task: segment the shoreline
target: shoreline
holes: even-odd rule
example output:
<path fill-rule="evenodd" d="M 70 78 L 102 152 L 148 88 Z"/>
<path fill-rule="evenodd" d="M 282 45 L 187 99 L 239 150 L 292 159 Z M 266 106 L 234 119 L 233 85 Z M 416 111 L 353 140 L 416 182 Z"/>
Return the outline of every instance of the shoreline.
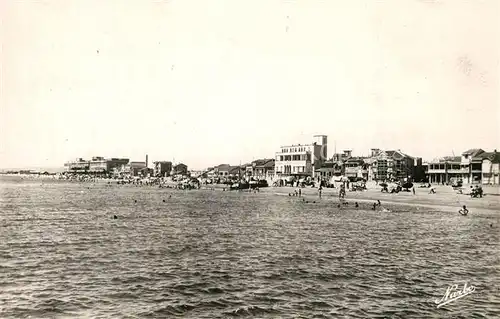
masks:
<path fill-rule="evenodd" d="M 449 186 L 435 185 L 436 194 L 428 194 L 428 188 L 422 188 L 416 187 L 416 196 L 411 192 L 401 192 L 396 194 L 384 193 L 380 193 L 380 187 L 373 185 L 369 185 L 368 189 L 364 191 L 348 191 L 345 198 L 341 201 L 365 203 L 372 203 L 380 200 L 383 204 L 412 207 L 419 207 L 439 210 L 457 212 L 464 204 L 472 211 L 481 211 L 496 212 L 500 211 L 500 187 L 491 186 L 483 187 L 486 195 L 482 198 L 472 198 L 468 195 L 464 194 L 458 194 Z M 325 203 L 335 203 L 335 207 L 340 201 L 338 196 L 339 188 L 324 188 L 322 192 L 322 198 L 319 199 L 317 188 L 312 188 L 306 187 L 301 189 L 303 198 L 312 201 L 317 201 Z M 289 193 L 293 193 L 298 188 L 289 186 L 277 187 L 270 186 L 268 187 L 260 188 L 260 194 L 279 196 L 288 196 Z M 47 176 L 32 178 L 22 178 L 22 176 L 14 175 L 16 180 L 30 182 L 49 180 L 57 183 L 86 184 L 90 182 L 85 182 L 62 180 Z M 210 191 L 212 189 L 216 191 L 220 191 L 224 188 L 229 192 L 239 192 L 234 190 L 230 191 L 228 185 L 220 184 L 201 185 L 200 190 Z M 116 185 L 117 180 L 109 179 L 98 179 L 90 183 L 99 185 L 120 186 L 127 186 L 125 185 Z M 146 185 L 136 186 L 147 189 L 156 186 Z M 297 198 L 294 195 L 290 198 Z M 175 182 L 165 184 L 175 184 Z M 243 190 L 243 192 L 248 192 L 248 190 Z"/>
<path fill-rule="evenodd" d="M 469 209 L 493 212 L 500 211 L 500 197 L 493 194 L 488 194 L 482 198 L 472 198 L 468 195 L 464 194 L 457 194 L 452 191 L 446 191 L 446 186 L 440 186 L 437 190 L 437 194 L 428 194 L 428 189 L 422 188 L 420 192 L 417 190 L 415 196 L 410 192 L 402 192 L 395 194 L 381 193 L 379 189 L 371 188 L 365 191 L 347 192 L 346 197 L 342 200 L 351 203 L 372 203 L 379 200 L 384 204 L 412 207 L 418 207 L 427 208 L 450 212 L 456 212 L 465 204 Z M 329 188 L 325 188 L 322 193 L 322 198 L 319 199 L 317 188 L 301 188 L 302 192 L 302 198 L 326 203 L 331 202 L 337 205 L 340 201 L 338 197 L 338 189 Z M 259 189 L 261 194 L 277 196 L 284 196 L 288 197 L 288 193 L 292 193 L 298 188 L 292 187 L 267 187 Z M 201 190 L 210 190 L 211 187 L 217 190 L 222 190 L 226 185 L 203 185 Z M 299 198 L 292 195 L 291 198 Z M 248 192 L 248 190 L 243 190 L 243 192 Z"/>

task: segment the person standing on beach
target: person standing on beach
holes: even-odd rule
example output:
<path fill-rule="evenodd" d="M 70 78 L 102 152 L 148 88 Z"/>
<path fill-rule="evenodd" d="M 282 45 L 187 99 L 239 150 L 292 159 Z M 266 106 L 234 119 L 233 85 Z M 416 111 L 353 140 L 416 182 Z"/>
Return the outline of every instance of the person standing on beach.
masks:
<path fill-rule="evenodd" d="M 319 197 L 321 200 L 322 190 L 322 186 L 320 186 L 318 190 L 319 192 Z"/>
<path fill-rule="evenodd" d="M 301 190 L 299 187 L 298 194 L 300 198 L 301 196 Z"/>
<path fill-rule="evenodd" d="M 412 188 L 413 195 L 416 195 L 415 187 Z"/>

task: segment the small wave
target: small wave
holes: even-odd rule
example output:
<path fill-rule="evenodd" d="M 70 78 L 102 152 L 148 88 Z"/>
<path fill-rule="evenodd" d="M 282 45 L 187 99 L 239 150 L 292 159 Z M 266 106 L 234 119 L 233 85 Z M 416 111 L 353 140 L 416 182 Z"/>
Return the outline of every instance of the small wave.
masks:
<path fill-rule="evenodd" d="M 183 315 L 190 311 L 194 309 L 195 307 L 194 305 L 181 303 L 182 304 L 173 305 L 169 305 L 141 315 L 140 316 L 157 317 L 158 315 L 162 316 L 163 315 L 169 315 L 176 316 Z"/>
<path fill-rule="evenodd" d="M 191 283 L 181 283 L 177 284 L 172 287 L 175 290 L 186 290 L 195 289 L 199 289 L 203 288 L 207 286 L 207 283 L 199 282 L 195 282 Z"/>
<path fill-rule="evenodd" d="M 240 304 L 237 302 L 233 302 L 223 298 L 218 299 L 202 302 L 196 306 L 202 308 L 215 309 L 224 309 L 230 306 L 231 305 Z"/>
<path fill-rule="evenodd" d="M 331 304 L 328 303 L 324 301 L 311 301 L 310 303 L 313 307 L 314 308 L 330 308 L 332 307 Z"/>
<path fill-rule="evenodd" d="M 137 275 L 139 276 L 127 277 L 114 277 L 110 280 L 113 282 L 117 282 L 126 284 L 142 282 L 147 282 L 153 280 L 152 278 L 143 276 L 141 275 Z"/>
<path fill-rule="evenodd" d="M 208 294 L 220 294 L 225 292 L 224 290 L 218 287 L 207 287 L 209 288 L 202 289 L 202 291 Z"/>
<path fill-rule="evenodd" d="M 243 306 L 233 310 L 232 311 L 224 312 L 225 315 L 236 317 L 245 316 L 257 316 L 265 314 L 277 314 L 281 312 L 275 309 L 276 308 L 268 307 L 264 307 L 249 305 L 251 306 Z"/>

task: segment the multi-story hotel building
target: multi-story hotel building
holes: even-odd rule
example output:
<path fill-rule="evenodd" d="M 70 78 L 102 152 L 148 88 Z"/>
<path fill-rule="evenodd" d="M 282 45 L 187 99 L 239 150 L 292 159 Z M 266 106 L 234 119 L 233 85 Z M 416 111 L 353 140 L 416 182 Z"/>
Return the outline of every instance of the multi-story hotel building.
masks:
<path fill-rule="evenodd" d="M 65 166 L 67 171 L 69 172 L 76 173 L 86 173 L 89 171 L 90 167 L 90 162 L 89 160 L 85 160 L 82 158 L 78 158 L 74 160 L 66 162 L 64 165 Z"/>
<path fill-rule="evenodd" d="M 281 176 L 308 176 L 315 177 L 315 169 L 321 168 L 322 164 L 326 161 L 327 155 L 327 135 L 315 135 L 313 143 L 304 145 L 299 144 L 287 146 L 281 146 L 280 151 L 276 153 L 275 170 L 276 175 Z"/>
<path fill-rule="evenodd" d="M 382 151 L 378 149 L 372 149 L 371 166 L 370 173 L 373 174 L 371 179 L 379 181 L 392 180 L 400 180 L 404 178 L 409 178 L 413 179 L 412 175 L 415 171 L 415 158 L 403 153 L 399 150 L 394 150 Z"/>
<path fill-rule="evenodd" d="M 64 164 L 68 172 L 79 173 L 90 173 L 95 174 L 99 173 L 106 174 L 110 173 L 116 168 L 118 168 L 129 163 L 129 159 L 125 158 L 115 158 L 105 159 L 104 157 L 96 156 L 90 160 L 86 160 L 79 158 L 74 161 L 70 161 Z"/>

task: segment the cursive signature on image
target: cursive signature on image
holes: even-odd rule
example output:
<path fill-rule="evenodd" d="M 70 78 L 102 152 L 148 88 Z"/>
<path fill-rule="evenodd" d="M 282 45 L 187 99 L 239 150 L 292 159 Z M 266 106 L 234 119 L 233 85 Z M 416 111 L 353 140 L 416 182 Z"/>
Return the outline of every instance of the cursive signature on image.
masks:
<path fill-rule="evenodd" d="M 472 285 L 467 285 L 467 283 L 464 283 L 463 288 L 458 288 L 460 287 L 456 284 L 453 285 L 448 287 L 445 293 L 441 299 L 437 300 L 435 300 L 436 305 L 437 303 L 437 308 L 438 308 L 470 294 L 476 290 L 476 287 Z"/>

